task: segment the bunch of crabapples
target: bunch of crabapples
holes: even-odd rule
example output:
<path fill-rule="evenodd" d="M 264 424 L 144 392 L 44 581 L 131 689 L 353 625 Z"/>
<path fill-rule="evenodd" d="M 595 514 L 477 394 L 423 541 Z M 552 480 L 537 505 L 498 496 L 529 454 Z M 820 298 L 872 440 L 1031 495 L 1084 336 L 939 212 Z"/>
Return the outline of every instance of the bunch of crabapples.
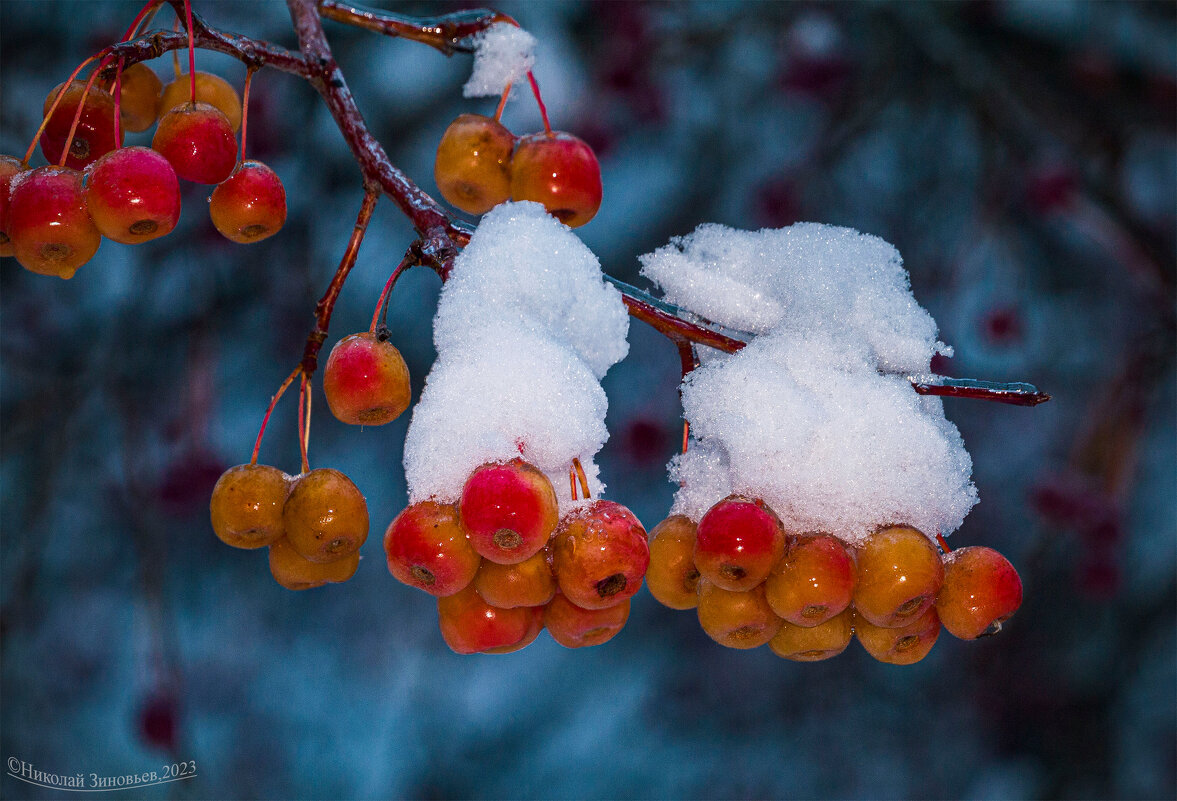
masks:
<path fill-rule="evenodd" d="M 404 509 L 390 524 L 383 539 L 390 573 L 401 582 L 436 596 L 440 630 L 447 645 L 457 653 L 509 653 L 530 644 L 545 628 L 557 643 L 570 648 L 598 645 L 612 638 L 627 622 L 631 599 L 641 586 L 650 558 L 645 529 L 633 514 L 621 504 L 602 500 L 589 501 L 560 517 L 555 491 L 545 473 L 521 459 L 483 464 L 469 475 L 457 503 L 417 502 Z"/>
<path fill-rule="evenodd" d="M 747 649 L 767 644 L 779 656 L 796 661 L 819 661 L 841 653 L 855 636 L 873 658 L 891 664 L 911 664 L 923 658 L 935 643 L 942 627 L 962 640 L 996 632 L 1021 604 L 1022 588 L 1018 574 L 1003 556 L 988 547 L 964 547 L 944 555 L 923 532 L 898 524 L 877 529 L 854 548 L 830 534 L 788 532 L 772 509 L 759 499 L 731 496 L 716 503 L 696 523 L 681 514 L 667 518 L 651 532 L 648 587 L 657 600 L 674 610 L 696 609 L 701 627 L 715 641 L 730 648 Z"/>
<path fill-rule="evenodd" d="M 446 129 L 438 148 L 434 170 L 435 180 L 442 195 L 453 206 L 471 214 L 482 214 L 506 200 L 539 202 L 554 216 L 572 228 L 578 227 L 590 221 L 598 211 L 602 197 L 600 165 L 592 149 L 582 140 L 566 132 L 548 131 L 517 137 L 496 119 L 474 114 L 462 114 Z"/>
<path fill-rule="evenodd" d="M 230 240 L 241 243 L 259 242 L 281 229 L 286 217 L 286 197 L 281 180 L 270 168 L 258 161 L 240 160 L 236 135 L 242 120 L 242 105 L 235 90 L 219 76 L 196 72 L 196 100 L 192 100 L 190 75 L 181 75 L 166 87 L 146 64 L 133 64 L 118 75 L 118 102 L 111 93 L 114 82 L 107 88 L 77 80 L 55 87 L 44 101 L 46 120 L 39 144 L 50 165 L 34 169 L 12 157 L 0 155 L 0 255 L 11 255 L 29 271 L 68 279 L 95 254 L 103 237 L 125 244 L 138 244 L 170 234 L 178 222 L 181 204 L 180 180 L 215 186 L 208 204 L 214 226 Z M 150 146 L 122 146 L 122 131 L 141 132 L 157 125 Z"/>

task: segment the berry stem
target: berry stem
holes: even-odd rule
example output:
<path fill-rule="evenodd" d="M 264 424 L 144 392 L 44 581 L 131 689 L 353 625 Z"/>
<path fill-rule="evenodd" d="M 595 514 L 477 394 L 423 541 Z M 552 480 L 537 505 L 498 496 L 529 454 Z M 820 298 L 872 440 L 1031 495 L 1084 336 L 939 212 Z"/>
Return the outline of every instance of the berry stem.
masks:
<path fill-rule="evenodd" d="M 937 533 L 936 538 L 944 554 L 946 555 L 952 552 L 952 550 L 948 544 L 946 540 L 941 533 Z"/>
<path fill-rule="evenodd" d="M 582 464 L 578 458 L 574 457 L 572 461 L 572 468 L 579 483 L 582 490 L 583 495 L 586 500 L 591 498 L 591 494 L 585 473 Z"/>
<path fill-rule="evenodd" d="M 301 459 L 301 472 L 304 474 L 309 472 L 308 448 L 309 442 L 310 409 L 309 386 L 309 377 L 305 372 L 301 372 L 301 381 L 299 397 L 299 406 L 298 410 L 299 418 L 298 430 Z"/>
<path fill-rule="evenodd" d="M 119 59 L 114 82 L 114 141 L 117 143 L 121 142 L 121 76 L 125 59 L 121 57 Z"/>
<path fill-rule="evenodd" d="M 508 82 L 502 94 L 494 115 L 494 119 L 496 122 L 500 122 L 512 88 L 512 83 Z"/>
<path fill-rule="evenodd" d="M 553 136 L 546 107 L 543 101 L 538 84 L 534 76 L 533 72 L 529 70 L 527 74 L 528 79 L 542 118 L 546 135 L 550 137 Z"/>
<path fill-rule="evenodd" d="M 195 105 L 196 99 L 195 50 L 193 35 L 193 27 L 191 5 L 190 0 L 184 0 L 184 7 L 188 40 L 189 69 L 190 85 L 190 100 Z"/>
<path fill-rule="evenodd" d="M 416 256 L 412 247 L 392 273 L 384 286 L 373 315 L 369 333 L 375 333 L 382 309 L 387 313 L 387 302 L 391 292 L 400 275 L 410 267 L 417 263 Z"/>
<path fill-rule="evenodd" d="M 59 159 L 57 167 L 63 167 L 70 153 L 71 148 L 85 105 L 85 101 L 95 82 L 100 70 L 101 65 L 92 70 L 76 109 L 71 126 Z M 117 108 L 116 110 L 116 126 L 117 124 Z"/>
<path fill-rule="evenodd" d="M 578 500 L 578 490 L 574 466 L 570 464 L 569 469 L 570 497 L 574 501 Z"/>
<path fill-rule="evenodd" d="M 180 79 L 182 75 L 182 71 L 180 65 L 178 49 L 172 50 L 172 56 L 174 76 L 175 79 Z M 173 31 L 178 33 L 180 26 L 180 17 L 177 16 L 173 24 Z"/>
<path fill-rule="evenodd" d="M 23 167 L 27 166 L 46 127 L 75 78 L 86 65 L 102 56 L 107 51 L 100 52 L 84 60 L 73 72 L 62 86 L 37 130 L 22 161 Z"/>
<path fill-rule="evenodd" d="M 294 370 L 285 380 L 273 396 L 265 413 L 255 444 L 251 457 L 250 464 L 256 465 L 264 433 L 271 415 L 277 403 L 287 389 L 293 381 L 301 372 L 301 367 Z"/>
<path fill-rule="evenodd" d="M 247 128 L 251 83 L 253 75 L 258 67 L 251 65 L 247 69 L 243 90 L 242 105 L 242 117 L 241 126 L 239 163 L 243 163 L 245 160 Z"/>
<path fill-rule="evenodd" d="M 120 41 L 127 41 L 137 34 L 141 26 L 145 26 L 155 14 L 163 0 L 148 0 L 136 16 Z"/>

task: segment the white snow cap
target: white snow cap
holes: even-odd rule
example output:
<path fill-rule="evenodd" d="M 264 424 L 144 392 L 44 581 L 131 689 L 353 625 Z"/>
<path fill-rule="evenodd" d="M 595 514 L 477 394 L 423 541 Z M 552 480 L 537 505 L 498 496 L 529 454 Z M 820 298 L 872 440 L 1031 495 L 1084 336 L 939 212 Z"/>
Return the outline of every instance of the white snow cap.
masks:
<path fill-rule="evenodd" d="M 474 36 L 473 40 L 475 49 L 473 71 L 463 90 L 465 98 L 501 95 L 508 85 L 513 84 L 524 78 L 534 65 L 537 41 L 534 36 L 516 25 L 501 21 Z"/>
<path fill-rule="evenodd" d="M 909 524 L 931 535 L 955 530 L 978 499 L 971 478 L 971 460 L 954 425 L 945 419 L 940 399 L 916 395 L 908 376 L 928 373 L 932 355 L 950 350 L 936 339 L 936 323 L 915 300 L 898 251 L 883 240 L 846 228 L 809 224 L 752 232 L 708 224 L 641 258 L 644 274 L 661 286 L 668 300 L 724 325 L 758 334 L 749 345 L 733 355 L 712 354 L 683 383 L 684 411 L 694 438 L 687 453 L 671 461 L 670 478 L 681 484 L 671 511 L 699 519 L 713 503 L 733 492 L 765 499 L 791 531 L 827 531 L 854 543 L 881 524 Z"/>
<path fill-rule="evenodd" d="M 585 470 L 594 499 L 603 490 L 593 458 L 609 436 L 604 421 L 608 403 L 598 379 L 628 352 L 628 318 L 618 290 L 603 281 L 599 261 L 569 228 L 549 215 L 539 203 L 503 203 L 485 215 L 443 287 L 434 324 L 434 340 L 439 354 L 413 413 L 403 453 L 411 504 L 431 497 L 443 502 L 457 501 L 468 474 L 484 463 L 522 457 L 550 476 L 563 510 L 571 503 L 567 471 L 577 457 Z"/>

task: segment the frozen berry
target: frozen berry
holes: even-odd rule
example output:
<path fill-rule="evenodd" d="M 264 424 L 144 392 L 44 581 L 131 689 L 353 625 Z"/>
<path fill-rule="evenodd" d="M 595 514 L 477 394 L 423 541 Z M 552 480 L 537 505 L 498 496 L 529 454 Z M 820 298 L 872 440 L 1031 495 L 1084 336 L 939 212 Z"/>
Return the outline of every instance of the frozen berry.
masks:
<path fill-rule="evenodd" d="M 259 242 L 277 233 L 283 226 L 287 215 L 286 196 L 282 182 L 275 172 L 263 163 L 251 160 L 240 163 L 231 175 L 214 189 L 209 199 L 210 216 L 217 230 L 229 240 L 242 244 Z"/>
<path fill-rule="evenodd" d="M 523 561 L 541 550 L 547 542 L 559 519 L 558 503 L 553 486 L 545 474 L 520 458 L 503 463 L 488 463 L 477 468 L 465 482 L 459 505 L 461 521 L 474 549 L 487 559 L 504 564 L 511 564 Z"/>
<path fill-rule="evenodd" d="M 16 174 L 12 180 L 8 216 L 8 232 L 15 257 L 24 268 L 34 272 L 68 279 L 95 254 L 101 241 L 101 236 L 94 224 L 85 204 L 80 173 L 73 169 L 47 166 Z"/>
<path fill-rule="evenodd" d="M 816 626 L 836 616 L 848 607 L 852 598 L 855 581 L 855 568 L 852 556 L 841 541 L 831 535 L 803 535 L 773 569 L 765 584 L 767 601 L 778 616 L 796 626 Z"/>
<path fill-rule="evenodd" d="M 627 622 L 631 605 L 628 599 L 609 608 L 590 610 L 576 606 L 558 592 L 544 610 L 544 624 L 552 638 L 559 644 L 567 648 L 589 647 L 602 644 L 616 635 Z"/>
<path fill-rule="evenodd" d="M 601 609 L 616 605 L 633 596 L 640 587 L 649 562 L 649 548 L 645 531 L 638 520 L 626 507 L 610 501 L 596 500 L 569 513 L 561 522 L 553 537 L 554 563 L 559 590 L 575 605 L 588 609 Z"/>
<path fill-rule="evenodd" d="M 369 520 L 365 499 L 353 482 L 340 471 L 329 468 L 319 468 L 297 477 L 283 509 L 283 525 L 291 545 L 304 557 L 315 562 L 331 562 L 345 557 L 359 550 L 368 536 Z"/>
<path fill-rule="evenodd" d="M 944 581 L 935 605 L 942 625 L 950 633 L 959 638 L 969 640 L 1000 631 L 1002 624 L 1020 607 L 1023 592 L 1020 578 L 1017 572 L 1005 557 L 993 549 L 979 546 L 967 546 L 952 551 L 944 557 L 945 570 Z"/>
<path fill-rule="evenodd" d="M 210 105 L 198 102 L 183 104 L 165 113 L 160 120 L 153 138 L 152 147 L 166 158 L 180 178 L 200 184 L 219 184 L 231 175 L 237 162 L 237 144 L 228 120 L 222 112 Z"/>
<path fill-rule="evenodd" d="M 775 563 L 783 556 L 787 546 L 786 533 L 779 519 L 763 501 L 732 495 L 718 502 L 705 513 L 698 523 L 694 556 L 694 562 L 701 575 L 716 586 L 733 591 L 748 590 L 762 583 L 768 576 Z"/>
<path fill-rule="evenodd" d="M 284 536 L 282 515 L 289 488 L 290 477 L 276 467 L 254 464 L 242 464 L 225 471 L 218 480 L 213 490 L 210 504 L 211 522 L 217 537 L 231 546 L 250 549 L 268 545 Z"/>
<path fill-rule="evenodd" d="M 763 585 L 744 591 L 729 591 L 711 583 L 705 579 L 701 579 L 699 585 L 698 619 L 705 633 L 720 644 L 730 648 L 741 649 L 756 648 L 770 641 L 780 629 L 782 621 L 774 615 L 766 600 Z"/>
<path fill-rule="evenodd" d="M 891 526 L 872 533 L 858 547 L 856 555 L 858 574 L 853 601 L 859 615 L 876 626 L 898 627 L 918 618 L 933 604 L 943 582 L 944 570 L 939 552 L 928 537 L 916 529 L 905 526 Z"/>
<path fill-rule="evenodd" d="M 154 125 L 158 119 L 160 111 L 162 83 L 153 70 L 145 64 L 137 63 L 123 69 L 119 82 L 121 87 L 120 96 L 120 120 L 123 128 L 131 132 L 142 132 Z"/>
<path fill-rule="evenodd" d="M 921 615 L 900 627 L 891 628 L 876 626 L 857 614 L 853 618 L 855 635 L 868 653 L 877 660 L 888 664 L 907 665 L 917 662 L 926 656 L 938 638 L 941 626 L 935 607 L 929 607 Z"/>
<path fill-rule="evenodd" d="M 852 612 L 849 608 L 819 624 L 807 627 L 797 626 L 787 621 L 783 622 L 779 631 L 769 642 L 769 647 L 779 656 L 792 661 L 820 661 L 836 656 L 844 651 L 852 638 Z"/>
<path fill-rule="evenodd" d="M 647 587 L 656 600 L 669 608 L 681 610 L 696 608 L 698 601 L 697 586 L 700 575 L 694 564 L 693 557 L 696 527 L 694 522 L 684 515 L 674 515 L 659 523 L 650 533 L 650 561 L 646 576 Z"/>
<path fill-rule="evenodd" d="M 501 609 L 489 604 L 469 585 L 458 593 L 437 599 L 438 616 L 441 633 L 447 645 L 456 653 L 469 654 L 518 645 L 533 629 L 535 611 L 528 607 Z"/>
<path fill-rule="evenodd" d="M 354 425 L 383 425 L 395 419 L 408 408 L 411 398 L 410 376 L 407 366 L 398 349 L 389 342 L 370 332 L 363 332 L 344 337 L 332 349 L 324 369 L 323 390 L 333 415 L 342 422 Z"/>
<path fill-rule="evenodd" d="M 488 603 L 501 608 L 512 608 L 520 606 L 542 606 L 550 601 L 556 593 L 556 583 L 549 560 L 549 554 L 545 548 L 522 562 L 511 564 L 500 564 L 484 559 L 473 580 L 475 589 Z"/>
<path fill-rule="evenodd" d="M 517 201 L 535 201 L 540 203 L 554 216 L 571 227 L 579 227 L 590 221 L 599 209 L 602 198 L 602 190 L 600 166 L 591 147 L 577 137 L 561 132 L 532 134 L 519 139 L 511 159 L 511 198 Z"/>
<path fill-rule="evenodd" d="M 212 105 L 222 112 L 230 124 L 232 133 L 236 134 L 240 128 L 242 119 L 242 103 L 235 89 L 229 83 L 219 76 L 197 70 L 196 75 L 196 102 Z M 160 99 L 160 115 L 192 101 L 191 78 L 186 72 L 164 87 Z"/>
<path fill-rule="evenodd" d="M 389 571 L 397 579 L 403 583 L 439 597 L 453 594 L 469 585 L 478 571 L 481 559 L 471 547 L 459 523 L 456 508 L 453 504 L 442 504 L 428 500 L 409 505 L 392 522 L 385 533 L 384 544 Z"/>
<path fill-rule="evenodd" d="M 41 150 L 48 162 L 55 164 L 59 161 L 73 124 L 79 102 L 83 108 L 79 122 L 69 146 L 65 166 L 79 170 L 122 144 L 115 140 L 114 131 L 115 106 L 113 96 L 99 87 L 93 85 L 83 99 L 86 83 L 77 79 L 71 83 L 43 131 L 40 141 Z M 43 113 L 48 113 L 64 84 L 60 84 L 49 93 L 44 104 Z"/>
<path fill-rule="evenodd" d="M 291 590 L 302 590 L 311 589 L 329 583 L 341 583 L 350 579 L 357 570 L 360 557 L 358 551 L 330 563 L 311 562 L 300 555 L 287 539 L 281 538 L 269 546 L 269 566 L 273 577 L 282 586 Z"/>
<path fill-rule="evenodd" d="M 179 183 L 173 167 L 159 153 L 147 147 L 126 147 L 108 153 L 87 167 L 83 179 L 87 207 L 99 231 L 108 238 L 124 244 L 142 243 L 165 235 L 173 230 L 179 219 L 181 204 Z"/>
<path fill-rule="evenodd" d="M 442 196 L 453 206 L 471 214 L 483 214 L 511 197 L 511 159 L 516 140 L 512 133 L 495 119 L 475 114 L 462 114 L 446 130 L 439 145 L 434 166 L 434 177 Z"/>

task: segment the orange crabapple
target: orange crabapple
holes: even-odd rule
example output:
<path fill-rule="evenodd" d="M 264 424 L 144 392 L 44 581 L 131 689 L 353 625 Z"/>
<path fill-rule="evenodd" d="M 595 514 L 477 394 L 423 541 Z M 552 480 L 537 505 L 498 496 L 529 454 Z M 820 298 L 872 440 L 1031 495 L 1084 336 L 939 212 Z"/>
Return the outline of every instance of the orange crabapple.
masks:
<path fill-rule="evenodd" d="M 353 425 L 383 425 L 395 419 L 409 407 L 411 399 L 410 375 L 407 366 L 398 349 L 379 333 L 362 332 L 344 337 L 332 349 L 324 369 L 323 390 L 333 415 L 342 422 Z"/>
<path fill-rule="evenodd" d="M 639 590 L 650 559 L 646 533 L 640 522 L 626 507 L 611 501 L 595 500 L 570 512 L 560 523 L 553 537 L 554 565 L 558 587 L 571 603 L 586 609 L 602 609 L 619 604 L 631 597 Z"/>
<path fill-rule="evenodd" d="M 311 589 L 329 583 L 341 583 L 350 579 L 356 571 L 360 557 L 358 551 L 330 563 L 311 562 L 300 555 L 287 539 L 283 538 L 276 541 L 269 546 L 269 564 L 272 576 L 282 586 L 291 590 L 302 590 Z"/>
<path fill-rule="evenodd" d="M 385 533 L 384 544 L 389 571 L 398 581 L 439 597 L 452 595 L 470 584 L 479 569 L 481 558 L 471 547 L 460 525 L 455 505 L 426 500 L 407 506 L 392 522 Z"/>
<path fill-rule="evenodd" d="M 750 649 L 758 647 L 770 641 L 780 629 L 783 621 L 773 613 L 767 602 L 763 585 L 744 591 L 731 591 L 714 584 L 704 578 L 699 581 L 699 600 L 697 611 L 699 622 L 705 633 L 718 643 L 730 648 L 741 649 Z"/>
<path fill-rule="evenodd" d="M 499 608 L 512 608 L 520 606 L 542 606 L 550 601 L 556 593 L 556 582 L 552 569 L 549 550 L 545 548 L 522 562 L 511 564 L 500 564 L 489 560 L 483 560 L 473 579 L 474 587 L 487 602 Z"/>
<path fill-rule="evenodd" d="M 137 63 L 123 69 L 119 79 L 120 89 L 120 121 L 123 128 L 131 132 L 144 132 L 157 122 L 160 113 L 162 82 L 153 70 L 145 64 Z"/>
<path fill-rule="evenodd" d="M 198 70 L 195 74 L 196 78 L 196 89 L 195 102 L 212 105 L 222 112 L 229 123 L 232 133 L 236 134 L 241 127 L 242 117 L 242 103 L 235 89 L 225 80 L 219 76 Z M 175 108 L 193 101 L 190 74 L 184 73 L 177 77 L 163 88 L 159 101 L 159 113 L 163 115 Z"/>
<path fill-rule="evenodd" d="M 762 583 L 788 548 L 788 538 L 779 518 L 763 501 L 732 494 L 712 506 L 698 522 L 693 562 L 702 576 L 717 586 L 730 591 L 748 590 Z"/>
<path fill-rule="evenodd" d="M 353 482 L 340 471 L 329 468 L 319 468 L 295 477 L 292 488 L 283 508 L 283 525 L 290 544 L 305 558 L 315 562 L 326 563 L 341 559 L 359 550 L 368 536 L 369 518 L 365 499 Z"/>
<path fill-rule="evenodd" d="M 545 474 L 529 463 L 517 458 L 507 462 L 487 463 L 474 470 L 465 483 L 459 503 L 460 520 L 474 550 L 487 559 L 503 564 L 512 564 L 526 560 L 543 548 L 559 521 L 558 503 L 552 483 Z"/>
<path fill-rule="evenodd" d="M 619 604 L 603 609 L 584 609 L 570 602 L 563 594 L 557 593 L 544 610 L 544 624 L 552 638 L 559 644 L 567 648 L 589 647 L 602 644 L 613 638 L 625 625 L 629 616 L 631 603 L 628 599 Z"/>
<path fill-rule="evenodd" d="M 859 614 L 854 615 L 853 624 L 856 637 L 870 655 L 877 660 L 888 664 L 905 665 L 912 664 L 924 658 L 934 645 L 940 633 L 941 624 L 934 607 L 928 607 L 922 614 L 899 627 L 880 627 L 871 623 Z"/>
<path fill-rule="evenodd" d="M 530 607 L 519 607 L 511 609 L 501 609 L 488 604 L 471 585 L 454 594 L 437 599 L 439 627 L 446 643 L 455 653 L 468 654 L 488 651 L 517 645 L 531 633 L 536 615 L 535 609 Z"/>
<path fill-rule="evenodd" d="M 210 504 L 210 515 L 213 529 L 217 537 L 227 544 L 237 548 L 252 549 L 268 545 L 284 537 L 283 509 L 289 490 L 291 477 L 275 467 L 256 464 L 243 464 L 231 468 L 223 473 L 213 489 Z"/>
<path fill-rule="evenodd" d="M 545 609 L 542 605 L 535 607 L 525 607 L 531 614 L 527 631 L 522 638 L 514 644 L 488 648 L 482 653 L 491 654 L 506 654 L 521 650 L 529 645 L 537 639 L 539 634 L 544 628 L 544 613 Z"/>
<path fill-rule="evenodd" d="M 698 603 L 697 587 L 700 575 L 693 562 L 696 532 L 696 524 L 684 515 L 673 515 L 660 522 L 650 533 L 650 560 L 645 579 L 650 593 L 662 604 L 672 609 L 682 610 L 695 608 Z"/>
<path fill-rule="evenodd" d="M 434 169 L 434 176 L 440 192 L 447 202 L 465 212 L 478 215 L 511 198 L 511 159 L 516 140 L 513 134 L 497 120 L 477 114 L 462 114 L 451 123 L 443 135 L 438 147 Z"/>
<path fill-rule="evenodd" d="M 248 244 L 261 241 L 277 233 L 284 225 L 287 214 L 286 194 L 281 180 L 273 170 L 263 163 L 253 160 L 247 160 L 237 165 L 231 175 L 215 187 L 209 199 L 209 212 L 215 228 L 229 240 L 241 244 Z"/>
<path fill-rule="evenodd" d="M 828 534 L 809 534 L 800 536 L 786 554 L 774 567 L 765 584 L 767 600 L 777 616 L 797 626 L 814 626 L 825 622 L 845 610 L 851 602 L 855 583 L 855 567 L 853 558 L 842 541 Z"/>
<path fill-rule="evenodd" d="M 845 650 L 852 638 L 852 610 L 848 608 L 821 623 L 813 626 L 803 627 L 784 621 L 780 629 L 768 643 L 771 650 L 779 656 L 792 661 L 820 661 L 836 656 Z"/>
<path fill-rule="evenodd" d="M 1023 593 L 1021 580 L 1017 572 L 1005 557 L 993 549 L 981 546 L 967 546 L 949 552 L 944 558 L 945 576 L 935 607 L 944 629 L 958 638 L 969 640 L 999 632 L 1003 624 L 1020 607 Z"/>
<path fill-rule="evenodd" d="M 876 626 L 898 627 L 918 618 L 934 603 L 944 579 L 944 568 L 939 552 L 930 539 L 918 530 L 908 526 L 888 526 L 873 532 L 856 549 L 856 559 L 858 571 L 853 601 L 859 615 Z"/>

